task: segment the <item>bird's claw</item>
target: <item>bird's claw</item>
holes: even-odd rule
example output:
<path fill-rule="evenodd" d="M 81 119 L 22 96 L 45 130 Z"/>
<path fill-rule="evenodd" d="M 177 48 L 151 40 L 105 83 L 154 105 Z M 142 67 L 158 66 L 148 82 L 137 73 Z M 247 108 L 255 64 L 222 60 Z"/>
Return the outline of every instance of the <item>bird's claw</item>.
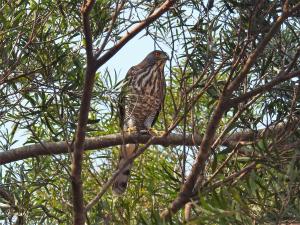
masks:
<path fill-rule="evenodd" d="M 157 131 L 157 130 L 153 128 L 149 128 L 148 131 L 149 134 L 153 136 L 158 136 L 162 135 L 163 132 L 159 131 Z"/>
<path fill-rule="evenodd" d="M 133 133 L 137 132 L 137 130 L 136 126 L 132 126 L 134 127 L 130 127 L 125 131 L 130 134 Z"/>

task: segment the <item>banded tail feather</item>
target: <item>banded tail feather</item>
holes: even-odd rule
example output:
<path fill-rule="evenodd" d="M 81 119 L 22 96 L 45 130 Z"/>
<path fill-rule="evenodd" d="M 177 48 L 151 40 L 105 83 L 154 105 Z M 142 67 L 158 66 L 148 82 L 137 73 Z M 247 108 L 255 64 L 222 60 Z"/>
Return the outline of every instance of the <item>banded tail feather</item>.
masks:
<path fill-rule="evenodd" d="M 126 166 L 116 178 L 112 186 L 112 190 L 115 195 L 121 195 L 125 192 L 128 185 L 128 181 L 130 177 L 130 172 L 133 165 L 133 163 L 131 163 Z M 138 145 L 134 144 L 125 144 L 127 145 L 122 145 L 121 147 L 118 165 L 117 166 L 117 170 L 123 167 L 124 164 L 127 160 L 133 153 L 138 147 Z"/>

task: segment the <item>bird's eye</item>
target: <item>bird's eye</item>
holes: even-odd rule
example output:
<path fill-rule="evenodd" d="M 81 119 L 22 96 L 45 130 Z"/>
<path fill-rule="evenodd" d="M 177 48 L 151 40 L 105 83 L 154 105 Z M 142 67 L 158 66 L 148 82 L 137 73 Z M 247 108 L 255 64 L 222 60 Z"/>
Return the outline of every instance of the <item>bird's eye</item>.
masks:
<path fill-rule="evenodd" d="M 158 57 L 160 56 L 160 53 L 159 52 L 155 52 L 155 56 Z"/>

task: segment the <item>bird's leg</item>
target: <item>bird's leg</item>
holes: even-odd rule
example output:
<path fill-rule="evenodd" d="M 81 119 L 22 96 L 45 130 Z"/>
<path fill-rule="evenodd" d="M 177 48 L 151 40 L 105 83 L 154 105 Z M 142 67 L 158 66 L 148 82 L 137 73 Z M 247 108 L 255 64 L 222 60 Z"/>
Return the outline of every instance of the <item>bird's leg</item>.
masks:
<path fill-rule="evenodd" d="M 137 127 L 135 126 L 131 126 L 133 127 L 130 127 L 125 131 L 130 134 L 138 132 L 137 131 Z"/>
<path fill-rule="evenodd" d="M 156 130 L 155 128 L 150 127 L 148 130 L 149 134 L 153 136 L 159 136 L 163 134 L 164 132 Z"/>

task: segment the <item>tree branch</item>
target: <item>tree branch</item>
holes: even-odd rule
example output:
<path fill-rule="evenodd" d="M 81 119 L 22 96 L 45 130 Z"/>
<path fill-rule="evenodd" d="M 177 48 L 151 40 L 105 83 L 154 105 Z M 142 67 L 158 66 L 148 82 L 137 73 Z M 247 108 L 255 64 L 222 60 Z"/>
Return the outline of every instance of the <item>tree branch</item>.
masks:
<path fill-rule="evenodd" d="M 207 160 L 210 154 L 211 150 L 211 146 L 215 137 L 216 131 L 224 113 L 228 108 L 230 101 L 229 96 L 236 90 L 246 77 L 258 57 L 263 51 L 269 42 L 278 30 L 283 23 L 295 10 L 295 8 L 300 9 L 300 2 L 292 10 L 288 11 L 284 11 L 278 18 L 255 50 L 251 53 L 241 71 L 239 75 L 233 79 L 233 80 L 223 92 L 209 122 L 204 136 L 195 161 L 192 167 L 191 173 L 188 176 L 186 181 L 183 185 L 176 199 L 172 203 L 169 209 L 166 209 L 162 215 L 164 219 L 170 218 L 173 213 L 175 213 L 188 202 L 195 193 L 194 187 L 198 177 L 204 169 Z"/>
<path fill-rule="evenodd" d="M 93 56 L 92 49 L 92 41 L 91 30 L 89 20 L 89 14 L 96 0 L 85 0 L 82 5 L 81 10 L 82 17 L 83 23 L 83 30 L 85 35 L 86 43 L 87 66 L 85 74 L 84 88 L 79 112 L 78 121 L 75 137 L 74 151 L 73 153 L 71 175 L 72 190 L 73 204 L 73 225 L 85 225 L 85 211 L 83 193 L 82 181 L 81 176 L 83 155 L 85 138 L 86 124 L 87 126 L 88 116 L 94 83 L 95 73 L 96 72 L 95 65 L 95 60 Z"/>
<path fill-rule="evenodd" d="M 133 162 L 134 158 L 135 159 L 143 153 L 152 143 L 155 138 L 155 136 L 152 136 L 147 142 L 130 156 L 124 163 L 112 176 L 102 187 L 100 192 L 87 204 L 86 209 L 87 211 L 91 209 L 99 200 L 105 193 L 116 178 L 123 170 L 126 166 Z"/>
<path fill-rule="evenodd" d="M 263 51 L 266 46 L 278 30 L 285 20 L 295 12 L 295 11 L 300 9 L 300 3 L 299 3 L 290 11 L 284 11 L 281 16 L 279 16 L 268 32 L 265 36 L 264 38 L 253 52 L 254 53 L 251 53 L 246 62 L 240 73 L 229 85 L 227 89 L 227 93 L 232 93 L 240 84 L 245 78 L 250 70 L 252 66 L 258 57 Z"/>
<path fill-rule="evenodd" d="M 61 154 L 69 152 L 69 148 L 73 149 L 73 146 L 70 146 L 67 141 L 62 141 L 58 142 L 45 142 L 41 144 L 35 144 L 13 149 L 8 151 L 0 152 L 0 165 L 37 156 Z M 152 136 L 145 134 L 136 134 L 124 135 L 124 141 L 122 134 L 118 133 L 98 137 L 86 138 L 83 146 L 84 150 L 93 150 L 106 148 L 121 145 L 121 144 L 136 143 L 145 144 Z M 249 130 L 243 131 L 228 135 L 223 138 L 222 145 L 227 146 L 232 146 L 240 142 L 254 142 L 262 138 L 269 138 L 282 131 L 290 124 L 298 124 L 300 119 L 294 118 L 288 123 L 281 123 L 276 126 L 272 126 L 265 129 L 261 129 L 256 131 Z M 170 134 L 165 137 L 154 137 L 151 145 L 174 146 L 182 145 L 191 146 L 201 145 L 202 137 L 198 135 L 186 134 L 185 139 L 183 134 Z"/>
<path fill-rule="evenodd" d="M 110 36 L 113 30 L 113 28 L 117 19 L 118 15 L 123 8 L 125 4 L 126 1 L 125 0 L 121 0 L 121 3 L 119 3 L 119 0 L 116 4 L 116 8 L 114 13 L 113 13 L 110 26 L 106 36 L 99 49 L 95 55 L 96 59 L 97 58 L 100 56 L 107 44 Z"/>
<path fill-rule="evenodd" d="M 225 183 L 234 181 L 235 182 L 237 181 L 236 178 L 240 179 L 243 176 L 248 173 L 253 169 L 254 169 L 257 163 L 258 162 L 252 162 L 244 168 L 237 172 L 227 177 L 222 180 L 217 181 L 214 183 L 213 183 L 206 188 L 209 190 L 213 190 L 225 184 Z"/>
<path fill-rule="evenodd" d="M 230 105 L 231 107 L 235 106 L 240 103 L 246 101 L 252 97 L 258 94 L 264 93 L 270 90 L 275 86 L 283 82 L 295 77 L 300 77 L 300 70 L 286 74 L 281 75 L 275 78 L 275 79 L 268 83 L 244 94 L 238 97 L 234 98 L 230 100 Z"/>
<path fill-rule="evenodd" d="M 95 2 L 95 0 L 85 0 L 81 7 L 82 20 L 83 24 L 83 30 L 85 38 L 85 42 L 86 52 L 88 64 L 89 64 L 89 61 L 93 61 L 93 49 L 92 42 L 93 44 L 91 28 L 90 23 L 89 14 Z"/>
<path fill-rule="evenodd" d="M 166 0 L 163 4 L 144 20 L 137 24 L 132 30 L 127 32 L 119 41 L 116 45 L 115 45 L 108 51 L 102 56 L 98 59 L 96 64 L 96 68 L 100 67 L 105 63 L 113 56 L 129 41 L 141 31 L 148 26 L 157 19 L 164 13 L 168 11 L 174 4 L 177 0 Z M 98 53 L 94 54 L 98 56 Z"/>
<path fill-rule="evenodd" d="M 292 72 L 290 72 L 294 66 L 295 66 L 300 55 L 300 48 L 298 48 L 296 53 L 293 59 L 289 65 L 288 66 L 286 70 L 282 70 L 273 80 L 266 84 L 262 86 L 258 87 L 253 90 L 246 93 L 238 97 L 234 98 L 230 100 L 230 107 L 233 107 L 240 103 L 245 101 L 258 94 L 261 94 L 266 92 L 270 90 L 275 86 L 285 81 L 286 81 L 295 77 L 300 77 L 300 70 Z"/>
<path fill-rule="evenodd" d="M 16 205 L 15 206 L 15 201 L 14 196 L 2 187 L 2 185 L 0 185 L 0 197 L 9 203 L 10 207 L 11 207 L 15 210 L 17 211 L 18 209 Z"/>

